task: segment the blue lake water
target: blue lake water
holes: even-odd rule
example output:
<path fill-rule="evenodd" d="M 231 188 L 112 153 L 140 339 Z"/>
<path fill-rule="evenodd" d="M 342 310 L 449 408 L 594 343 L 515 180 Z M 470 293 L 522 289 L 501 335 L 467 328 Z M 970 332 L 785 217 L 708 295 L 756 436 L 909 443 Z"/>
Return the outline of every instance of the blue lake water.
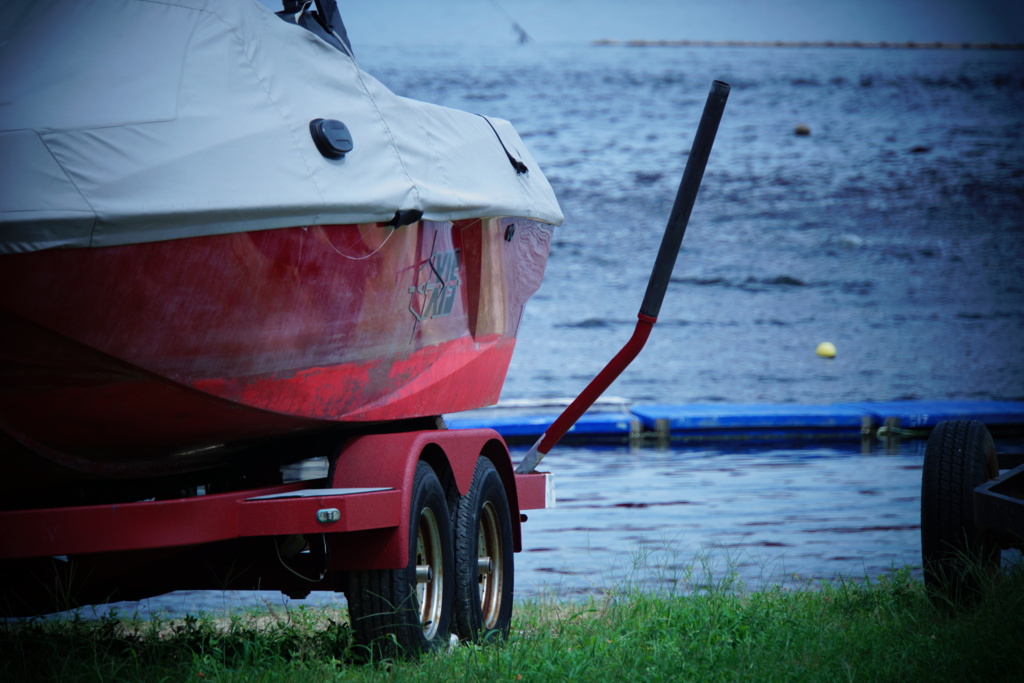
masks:
<path fill-rule="evenodd" d="M 875 577 L 895 567 L 920 566 L 919 525 L 922 443 L 907 443 L 892 451 L 872 442 L 866 449 L 856 444 L 803 447 L 745 448 L 741 445 L 660 449 L 644 448 L 571 449 L 553 452 L 544 465 L 557 473 L 558 508 L 532 512 L 524 533 L 524 552 L 517 563 L 520 592 L 552 591 L 559 595 L 586 594 L 623 586 L 638 586 L 650 590 L 691 589 L 734 573 L 745 586 L 800 585 L 812 580 Z"/>

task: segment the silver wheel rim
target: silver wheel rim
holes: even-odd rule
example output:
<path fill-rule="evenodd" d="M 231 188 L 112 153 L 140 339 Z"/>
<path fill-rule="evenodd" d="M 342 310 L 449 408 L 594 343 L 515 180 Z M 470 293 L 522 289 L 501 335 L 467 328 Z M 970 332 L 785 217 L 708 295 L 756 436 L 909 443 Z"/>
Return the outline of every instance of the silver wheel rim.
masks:
<path fill-rule="evenodd" d="M 444 573 L 441 536 L 436 517 L 431 509 L 426 507 L 421 510 L 417 527 L 416 556 L 416 594 L 419 606 L 419 614 L 424 636 L 428 641 L 437 635 L 443 601 L 443 587 Z"/>
<path fill-rule="evenodd" d="M 501 609 L 502 589 L 504 580 L 502 559 L 504 551 L 502 544 L 497 511 L 489 500 L 483 506 L 480 513 L 477 540 L 477 564 L 480 602 L 484 626 L 489 629 L 495 628 L 498 622 Z"/>

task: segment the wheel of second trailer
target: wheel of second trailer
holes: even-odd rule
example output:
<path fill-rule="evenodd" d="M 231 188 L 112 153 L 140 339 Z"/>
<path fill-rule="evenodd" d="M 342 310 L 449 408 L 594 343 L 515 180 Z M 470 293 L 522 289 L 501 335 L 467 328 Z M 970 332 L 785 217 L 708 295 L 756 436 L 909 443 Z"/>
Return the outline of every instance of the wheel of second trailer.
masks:
<path fill-rule="evenodd" d="M 454 554 L 452 546 L 452 528 L 444 490 L 432 468 L 422 460 L 417 465 L 411 494 L 409 540 L 409 562 L 406 567 L 395 570 L 368 570 L 351 572 L 346 592 L 351 622 L 357 642 L 367 647 L 372 656 L 415 656 L 424 651 L 447 645 L 450 641 L 452 611 L 454 596 Z"/>
<path fill-rule="evenodd" d="M 979 421 L 942 421 L 932 431 L 926 447 L 922 480 L 921 509 L 921 540 L 925 582 L 934 600 L 940 604 L 959 604 L 975 599 L 998 567 L 1001 553 L 990 531 L 974 524 L 973 490 L 982 483 L 998 476 L 998 462 L 992 437 L 985 426 Z"/>
<path fill-rule="evenodd" d="M 477 462 L 469 493 L 459 501 L 455 530 L 456 586 L 455 619 L 457 635 L 463 639 L 477 641 L 507 636 L 512 612 L 514 561 L 510 508 L 502 480 L 493 462 L 482 456 Z"/>

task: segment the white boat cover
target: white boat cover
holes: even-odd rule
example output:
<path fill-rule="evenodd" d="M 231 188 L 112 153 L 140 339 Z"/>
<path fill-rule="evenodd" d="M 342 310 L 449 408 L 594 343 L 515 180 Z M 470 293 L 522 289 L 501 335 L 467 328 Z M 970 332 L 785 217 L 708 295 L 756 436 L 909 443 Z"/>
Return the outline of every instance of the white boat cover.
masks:
<path fill-rule="evenodd" d="M 60 247 L 98 247 L 292 226 L 389 221 L 397 210 L 419 210 L 431 221 L 516 215 L 558 225 L 562 218 L 554 193 L 510 123 L 399 97 L 357 67 L 353 59 L 302 27 L 285 21 L 253 0 L 59 0 L 0 4 L 0 254 Z M 340 160 L 322 157 L 309 133 L 311 119 L 340 119 L 352 133 L 353 150 Z M 524 162 L 530 171 L 518 174 L 508 155 Z"/>

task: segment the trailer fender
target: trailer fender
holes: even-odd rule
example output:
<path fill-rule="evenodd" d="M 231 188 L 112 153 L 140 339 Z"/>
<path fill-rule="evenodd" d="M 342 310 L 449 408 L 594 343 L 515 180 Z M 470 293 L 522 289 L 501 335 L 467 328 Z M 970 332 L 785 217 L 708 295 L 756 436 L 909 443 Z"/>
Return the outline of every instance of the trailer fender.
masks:
<path fill-rule="evenodd" d="M 330 537 L 330 569 L 335 570 L 395 569 L 407 566 L 411 491 L 417 462 L 424 459 L 442 476 L 448 468 L 461 496 L 468 493 L 477 459 L 482 456 L 491 459 L 500 473 L 508 495 L 513 533 L 514 550 L 521 550 L 520 510 L 510 455 L 500 435 L 492 429 L 473 429 L 469 430 L 432 430 L 359 436 L 347 441 L 341 449 L 333 469 L 332 486 L 336 488 L 391 488 L 402 492 L 399 526 L 338 534 Z"/>

